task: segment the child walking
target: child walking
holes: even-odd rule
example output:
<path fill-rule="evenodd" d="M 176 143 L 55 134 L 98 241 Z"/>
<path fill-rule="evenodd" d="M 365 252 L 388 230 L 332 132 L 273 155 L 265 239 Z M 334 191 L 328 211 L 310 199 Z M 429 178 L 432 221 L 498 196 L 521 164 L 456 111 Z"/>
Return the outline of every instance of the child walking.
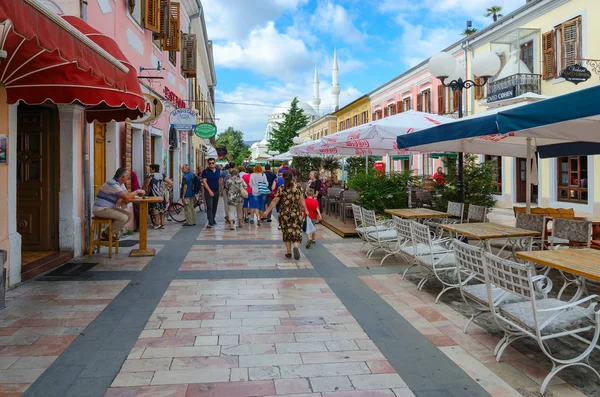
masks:
<path fill-rule="evenodd" d="M 306 193 L 305 203 L 309 215 L 309 219 L 307 219 L 307 222 L 313 222 L 313 226 L 317 221 L 321 221 L 322 219 L 320 211 L 319 204 L 318 200 L 314 197 L 315 191 L 311 188 L 307 188 Z M 316 243 L 316 228 L 315 232 L 306 235 L 308 240 L 306 244 L 306 248 L 310 248 L 312 244 Z"/>

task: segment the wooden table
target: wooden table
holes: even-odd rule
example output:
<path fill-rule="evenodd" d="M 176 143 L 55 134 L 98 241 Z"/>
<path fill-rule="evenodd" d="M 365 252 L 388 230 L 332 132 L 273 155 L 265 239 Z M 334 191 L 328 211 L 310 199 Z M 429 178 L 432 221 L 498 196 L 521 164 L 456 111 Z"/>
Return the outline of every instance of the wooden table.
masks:
<path fill-rule="evenodd" d="M 147 231 L 148 209 L 148 203 L 159 203 L 163 201 L 163 197 L 137 197 L 127 200 L 127 202 L 140 204 L 139 231 L 139 248 L 131 251 L 129 256 L 134 257 L 140 257 L 155 256 L 155 249 L 147 249 Z"/>
<path fill-rule="evenodd" d="M 484 243 L 488 252 L 492 252 L 490 241 L 496 239 L 507 239 L 506 243 L 502 246 L 500 250 L 497 254 L 500 256 L 509 243 L 512 247 L 510 256 L 514 258 L 515 254 L 515 249 L 514 245 L 518 244 L 518 239 L 525 239 L 528 249 L 531 250 L 532 241 L 534 237 L 541 236 L 538 232 L 490 222 L 483 223 L 474 223 L 452 224 L 441 225 L 440 227 L 444 230 L 476 240 L 479 240 Z"/>
<path fill-rule="evenodd" d="M 525 260 L 541 265 L 550 267 L 577 276 L 573 281 L 564 276 L 565 280 L 565 284 L 559 292 L 558 299 L 561 299 L 562 294 L 569 285 L 576 285 L 577 289 L 574 295 L 570 300 L 571 302 L 580 299 L 583 295 L 587 293 L 586 280 L 600 281 L 600 251 L 595 249 L 584 248 L 582 249 L 566 249 L 518 252 L 516 257 Z"/>
<path fill-rule="evenodd" d="M 393 215 L 401 218 L 408 219 L 413 219 L 436 218 L 447 218 L 452 216 L 452 214 L 442 212 L 428 209 L 424 208 L 417 208 L 413 209 L 386 209 L 385 213 Z"/>
<path fill-rule="evenodd" d="M 600 281 L 600 250 L 584 248 L 585 249 L 566 249 L 535 251 L 530 251 L 520 252 L 516 254 L 517 258 L 529 261 L 541 265 L 547 266 L 573 274 L 578 276 L 597 281 Z"/>

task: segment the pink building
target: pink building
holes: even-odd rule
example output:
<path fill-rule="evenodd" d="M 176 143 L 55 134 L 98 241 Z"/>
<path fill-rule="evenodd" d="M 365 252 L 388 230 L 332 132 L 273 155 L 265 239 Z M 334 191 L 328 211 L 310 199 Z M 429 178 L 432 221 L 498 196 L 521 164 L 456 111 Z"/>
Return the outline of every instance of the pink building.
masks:
<path fill-rule="evenodd" d="M 432 76 L 427 69 L 428 59 L 376 89 L 369 94 L 371 106 L 372 119 L 376 120 L 409 110 L 413 110 L 443 115 L 450 117 L 457 117 L 458 103 L 457 95 L 448 88 L 442 86 L 440 80 Z M 418 175 L 432 175 L 438 167 L 443 165 L 441 160 L 430 158 L 426 155 L 413 155 L 413 168 Z M 464 52 L 460 47 L 460 42 L 444 50 L 453 54 L 459 65 L 465 66 L 465 57 Z M 394 170 L 406 170 L 410 164 L 408 159 L 394 160 L 392 166 Z M 385 164 L 388 169 L 390 164 Z"/>

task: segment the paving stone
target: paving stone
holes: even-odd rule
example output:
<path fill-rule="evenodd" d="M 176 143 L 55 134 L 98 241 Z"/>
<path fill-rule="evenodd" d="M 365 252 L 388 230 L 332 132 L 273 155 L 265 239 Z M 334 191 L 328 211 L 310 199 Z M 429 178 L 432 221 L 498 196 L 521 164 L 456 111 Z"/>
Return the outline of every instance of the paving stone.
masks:
<path fill-rule="evenodd" d="M 252 355 L 240 356 L 239 367 L 252 367 L 275 366 L 289 365 L 302 364 L 302 360 L 299 354 L 262 354 L 258 355 Z"/>
<path fill-rule="evenodd" d="M 40 357 L 22 357 L 9 368 L 11 369 L 46 369 L 56 360 L 57 356 L 42 356 Z"/>
<path fill-rule="evenodd" d="M 278 379 L 274 381 L 275 386 L 277 395 L 283 395 L 305 393 L 309 393 L 312 391 L 309 383 L 307 378 L 299 378 L 297 379 Z"/>
<path fill-rule="evenodd" d="M 332 377 L 319 377 L 309 378 L 310 382 L 313 392 L 342 391 L 353 390 L 352 385 L 348 376 L 336 376 Z"/>
<path fill-rule="evenodd" d="M 0 383 L 32 383 L 46 370 L 42 369 L 8 369 L 6 370 L 0 370 Z"/>
<path fill-rule="evenodd" d="M 19 357 L 0 357 L 0 370 L 8 369 L 11 365 L 13 365 L 18 359 L 19 361 Z"/>
<path fill-rule="evenodd" d="M 225 346 L 221 347 L 221 354 L 225 355 L 246 356 L 252 355 L 271 354 L 275 354 L 276 352 L 275 344 L 264 344 L 259 343 L 255 344 L 244 344 L 229 346 Z"/>
<path fill-rule="evenodd" d="M 230 381 L 233 382 L 247 381 L 249 380 L 248 369 L 249 368 L 232 368 L 231 371 L 230 377 Z"/>
<path fill-rule="evenodd" d="M 238 357 L 234 356 L 221 356 L 219 357 L 184 357 L 174 358 L 170 368 L 171 370 L 186 369 L 217 368 L 233 368 L 238 367 Z"/>
<path fill-rule="evenodd" d="M 223 335 L 218 337 L 218 344 L 221 345 L 238 345 L 239 343 L 239 336 L 235 335 Z"/>
<path fill-rule="evenodd" d="M 218 382 L 229 382 L 230 374 L 230 369 L 214 368 L 206 368 L 204 369 L 172 370 L 166 371 L 156 371 L 150 385 L 184 384 Z"/>
<path fill-rule="evenodd" d="M 111 387 L 122 387 L 143 386 L 149 386 L 155 372 L 150 371 L 148 372 L 122 372 L 117 375 L 115 379 L 111 385 Z"/>
<path fill-rule="evenodd" d="M 271 326 L 280 325 L 281 323 L 279 318 L 244 318 L 246 319 L 242 319 L 242 326 L 246 327 L 263 326 Z"/>
<path fill-rule="evenodd" d="M 332 352 L 337 351 L 347 351 L 360 350 L 360 349 L 355 341 L 351 340 L 343 340 L 341 341 L 328 341 L 324 342 L 326 347 L 327 347 L 327 350 Z"/>
<path fill-rule="evenodd" d="M 188 386 L 186 385 L 172 385 L 167 386 L 143 386 L 126 388 L 112 388 L 107 391 L 105 397 L 130 397 L 134 396 L 147 397 L 186 397 Z"/>
<path fill-rule="evenodd" d="M 305 353 L 301 353 L 302 359 L 305 364 L 326 363 L 347 362 L 354 361 L 382 360 L 386 358 L 377 350 L 357 350 L 353 351 L 327 352 Z"/>
<path fill-rule="evenodd" d="M 329 351 L 323 342 L 314 342 L 310 343 L 275 343 L 276 349 L 278 354 L 287 353 L 292 353 L 315 352 L 324 352 Z"/>
<path fill-rule="evenodd" d="M 279 367 L 275 366 L 267 366 L 263 367 L 252 367 L 248 368 L 249 378 L 252 381 L 259 380 L 280 379 L 280 372 Z"/>
<path fill-rule="evenodd" d="M 169 370 L 173 359 L 169 357 L 170 358 L 156 358 L 133 360 L 126 360 L 121 368 L 121 372 L 138 372 L 155 371 L 162 370 L 164 371 Z"/>
<path fill-rule="evenodd" d="M 353 362 L 349 363 L 319 364 L 292 365 L 290 366 L 280 366 L 281 378 L 315 377 L 322 376 L 352 375 L 359 374 L 370 374 L 370 371 L 364 362 Z"/>
<path fill-rule="evenodd" d="M 158 329 L 160 330 L 143 330 L 140 335 L 140 338 L 159 338 L 163 337 L 164 331 L 166 330 L 162 329 Z"/>
<path fill-rule="evenodd" d="M 370 390 L 392 388 L 399 388 L 407 386 L 398 374 L 371 374 L 369 375 L 350 375 L 350 379 L 354 387 L 358 390 Z"/>
<path fill-rule="evenodd" d="M 189 385 L 186 397 L 245 397 L 275 395 L 275 387 L 273 381 L 251 381 L 249 382 L 215 383 L 207 383 L 193 384 Z"/>
<path fill-rule="evenodd" d="M 210 356 L 220 356 L 220 346 L 194 346 L 192 347 L 178 347 L 156 348 L 146 348 L 141 358 L 153 358 L 176 357 Z"/>
<path fill-rule="evenodd" d="M 205 345 L 217 345 L 219 340 L 219 336 L 196 336 L 194 345 L 196 346 Z"/>

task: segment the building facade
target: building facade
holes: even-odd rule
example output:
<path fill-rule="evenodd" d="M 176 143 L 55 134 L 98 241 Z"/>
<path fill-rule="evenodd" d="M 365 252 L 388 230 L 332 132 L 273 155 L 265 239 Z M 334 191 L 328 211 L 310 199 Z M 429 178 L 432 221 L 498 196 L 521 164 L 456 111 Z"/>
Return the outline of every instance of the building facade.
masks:
<path fill-rule="evenodd" d="M 316 140 L 333 133 L 337 132 L 337 116 L 330 114 L 328 114 L 320 118 L 298 131 L 298 136 L 303 139 L 308 141 L 312 140 Z"/>
<path fill-rule="evenodd" d="M 593 22 L 600 17 L 600 3 L 582 0 L 539 0 L 530 2 L 514 12 L 502 18 L 503 24 L 497 23 L 469 37 L 466 43 L 468 60 L 480 53 L 493 50 L 501 59 L 501 70 L 484 89 L 467 90 L 468 100 L 474 113 L 481 113 L 492 107 L 498 107 L 524 100 L 541 99 L 564 94 L 599 84 L 600 76 L 593 71 L 589 61 L 600 60 L 600 28 Z M 532 185 L 532 203 L 545 207 L 571 207 L 583 215 L 590 215 L 600 210 L 600 156 L 574 156 L 568 157 L 538 160 L 538 185 Z M 509 207 L 526 202 L 526 160 L 522 158 L 481 156 L 497 163 L 497 194 L 498 206 Z M 561 71 L 574 64 L 586 66 L 592 71 L 591 79 L 576 85 L 560 77 Z"/>
<path fill-rule="evenodd" d="M 371 112 L 370 99 L 368 95 L 364 95 L 344 106 L 332 114 L 336 117 L 337 126 L 337 130 L 341 131 L 345 129 L 365 124 L 371 121 Z"/>

